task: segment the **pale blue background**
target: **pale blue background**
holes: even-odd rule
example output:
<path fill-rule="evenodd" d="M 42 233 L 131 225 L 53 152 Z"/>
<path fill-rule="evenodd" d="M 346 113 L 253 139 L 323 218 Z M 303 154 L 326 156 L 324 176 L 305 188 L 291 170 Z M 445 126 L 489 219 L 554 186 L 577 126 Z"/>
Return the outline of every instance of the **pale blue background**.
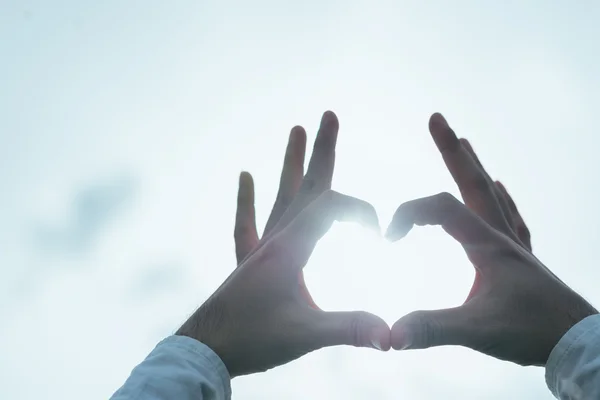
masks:
<path fill-rule="evenodd" d="M 444 191 L 457 192 L 427 132 L 428 115 L 442 111 L 457 132 L 469 138 L 489 171 L 509 187 L 531 229 L 536 255 L 575 289 L 600 306 L 598 260 L 600 191 L 598 149 L 600 2 L 594 1 L 148 1 L 0 1 L 0 397 L 4 399 L 107 399 L 158 340 L 171 333 L 234 268 L 232 230 L 238 172 L 244 168 L 255 174 L 259 224 L 263 226 L 273 201 L 288 131 L 295 124 L 305 125 L 312 140 L 322 111 L 336 110 L 341 122 L 334 189 L 372 201 L 385 225 L 400 201 Z M 458 348 L 382 354 L 365 349 L 337 348 L 316 353 L 266 374 L 234 380 L 234 397 L 241 399 L 442 399 L 549 399 L 541 369 L 522 368 Z M 317 302 L 327 309 L 369 309 L 391 322 L 412 309 L 459 305 L 467 294 L 474 272 L 459 247 L 436 228 L 420 229 L 394 247 L 374 239 L 353 225 L 336 226 L 319 246 L 307 269 L 307 280 Z"/>

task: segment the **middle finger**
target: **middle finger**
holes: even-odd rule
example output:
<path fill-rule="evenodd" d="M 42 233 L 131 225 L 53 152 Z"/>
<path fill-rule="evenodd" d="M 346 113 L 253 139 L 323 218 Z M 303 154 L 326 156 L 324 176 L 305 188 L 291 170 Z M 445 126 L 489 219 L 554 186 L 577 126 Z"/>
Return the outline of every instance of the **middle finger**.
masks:
<path fill-rule="evenodd" d="M 476 161 L 462 145 L 454 132 L 441 114 L 436 113 L 430 118 L 429 128 L 435 143 L 441 153 L 446 165 L 458 187 L 466 205 L 490 225 L 512 238 L 516 237 L 503 211 L 491 182 L 487 178 L 484 172 L 478 166 Z"/>
<path fill-rule="evenodd" d="M 331 188 L 331 184 L 333 175 L 335 160 L 335 149 L 339 127 L 337 116 L 332 111 L 326 111 L 322 117 L 320 127 L 315 140 L 313 150 L 306 174 L 303 179 L 300 189 L 293 201 L 271 233 L 274 234 L 282 229 L 290 223 L 302 210 L 322 193 Z"/>

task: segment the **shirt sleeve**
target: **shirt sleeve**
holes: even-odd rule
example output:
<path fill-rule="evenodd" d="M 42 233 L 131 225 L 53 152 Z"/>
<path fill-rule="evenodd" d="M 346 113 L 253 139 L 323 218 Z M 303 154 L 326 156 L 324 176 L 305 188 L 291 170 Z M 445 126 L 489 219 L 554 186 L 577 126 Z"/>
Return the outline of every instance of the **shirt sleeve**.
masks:
<path fill-rule="evenodd" d="M 230 400 L 231 396 L 230 377 L 226 367 L 218 356 L 207 346 L 194 339 L 183 336 L 170 336 L 159 343 L 143 362 L 134 368 L 130 376 L 121 388 L 112 396 L 110 400 L 165 400 L 169 399 L 188 400 Z"/>
<path fill-rule="evenodd" d="M 581 321 L 570 329 L 561 339 L 551 352 L 546 367 L 546 383 L 556 398 L 563 400 L 577 400 L 600 399 L 600 315 L 592 315 Z"/>

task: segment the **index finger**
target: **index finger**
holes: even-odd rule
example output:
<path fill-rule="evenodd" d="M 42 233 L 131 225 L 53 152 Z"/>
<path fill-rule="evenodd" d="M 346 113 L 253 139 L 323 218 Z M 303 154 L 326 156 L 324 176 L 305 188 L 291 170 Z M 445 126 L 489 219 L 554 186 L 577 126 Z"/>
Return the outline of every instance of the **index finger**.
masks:
<path fill-rule="evenodd" d="M 492 226 L 508 235 L 514 234 L 504 214 L 495 192 L 493 184 L 479 166 L 477 162 L 462 145 L 454 132 L 441 114 L 435 112 L 430 119 L 429 128 L 432 137 L 442 156 L 447 167 L 458 187 L 466 205 Z"/>
<path fill-rule="evenodd" d="M 414 225 L 439 225 L 456 240 L 462 244 L 466 251 L 484 251 L 497 247 L 508 239 L 493 228 L 449 193 L 441 193 L 436 195 L 406 202 L 401 205 L 395 213 L 386 233 L 386 237 L 393 241 L 401 239 L 411 230 Z"/>
<path fill-rule="evenodd" d="M 285 247 L 286 252 L 291 258 L 296 267 L 301 268 L 306 264 L 316 244 L 330 228 L 334 221 L 349 221 L 358 222 L 377 231 L 380 229 L 377 214 L 373 206 L 365 201 L 330 190 L 324 192 L 308 206 L 274 238 L 279 244 Z"/>

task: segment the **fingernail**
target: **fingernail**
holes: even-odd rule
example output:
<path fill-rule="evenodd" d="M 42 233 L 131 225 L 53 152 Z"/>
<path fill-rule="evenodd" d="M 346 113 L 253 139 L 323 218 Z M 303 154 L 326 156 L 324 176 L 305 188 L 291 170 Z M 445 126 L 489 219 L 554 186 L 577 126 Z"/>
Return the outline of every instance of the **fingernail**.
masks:
<path fill-rule="evenodd" d="M 370 338 L 370 342 L 373 348 L 382 351 L 382 347 L 381 342 L 379 337 L 380 335 L 380 330 L 378 329 L 373 329 L 371 332 Z"/>
<path fill-rule="evenodd" d="M 394 348 L 397 350 L 404 350 L 409 349 L 412 343 L 410 336 L 405 329 L 400 329 L 398 333 L 395 334 L 397 338 L 394 342 Z"/>
<path fill-rule="evenodd" d="M 372 347 L 378 350 L 382 351 L 382 349 L 381 345 L 377 339 L 371 339 L 371 343 Z"/>
<path fill-rule="evenodd" d="M 400 340 L 396 347 L 397 347 L 397 350 L 404 350 L 409 349 L 410 345 L 410 342 L 406 340 Z"/>

